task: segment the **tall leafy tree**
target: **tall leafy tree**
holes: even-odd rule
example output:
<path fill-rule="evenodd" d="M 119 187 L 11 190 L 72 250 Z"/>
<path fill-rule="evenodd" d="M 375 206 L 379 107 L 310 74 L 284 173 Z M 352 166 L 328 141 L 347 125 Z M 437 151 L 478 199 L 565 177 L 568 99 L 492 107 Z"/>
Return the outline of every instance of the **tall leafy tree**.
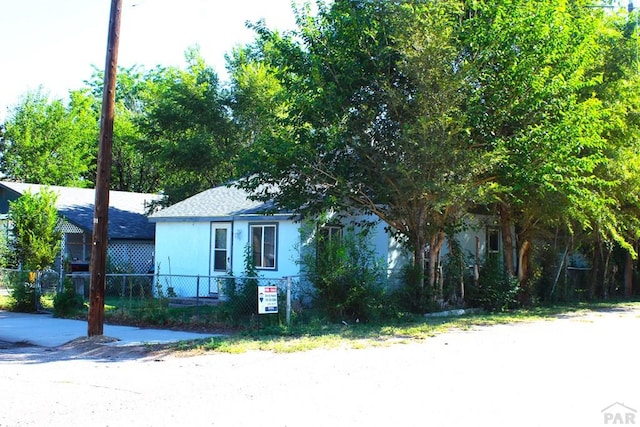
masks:
<path fill-rule="evenodd" d="M 597 174 L 612 184 L 606 188 L 606 196 L 615 201 L 614 216 L 605 217 L 594 226 L 593 241 L 592 276 L 590 290 L 591 297 L 596 295 L 598 284 L 602 285 L 601 295 L 606 296 L 608 292 L 607 285 L 612 274 L 607 267 L 612 264 L 608 262 L 615 244 L 624 248 L 624 286 L 626 295 L 631 297 L 633 281 L 633 258 L 637 257 L 637 242 L 640 237 L 640 201 L 638 197 L 640 190 L 638 178 L 640 162 L 640 78 L 638 56 L 637 10 L 630 14 L 609 14 L 605 16 L 607 30 L 601 37 L 602 62 L 600 70 L 603 78 L 597 88 L 598 97 L 603 101 L 607 125 L 603 134 L 607 141 L 607 150 L 609 161 L 600 165 Z M 617 236 L 608 230 L 615 229 Z"/>
<path fill-rule="evenodd" d="M 339 0 L 327 6 L 320 3 L 318 16 L 311 16 L 307 9 L 298 11 L 298 31 L 294 34 L 282 35 L 257 24 L 258 38 L 247 61 L 232 68 L 237 95 L 243 100 L 256 91 L 255 85 L 247 84 L 248 72 L 271 74 L 260 81 L 278 81 L 270 86 L 274 92 L 264 105 L 273 107 L 274 114 L 255 129 L 251 158 L 254 172 L 243 184 L 264 199 L 274 199 L 278 205 L 306 214 L 314 214 L 330 208 L 376 213 L 413 249 L 417 265 L 423 265 L 425 247 L 429 247 L 431 256 L 429 283 L 434 285 L 436 260 L 448 228 L 456 225 L 467 203 L 477 199 L 477 177 L 487 166 L 471 145 L 462 111 L 464 87 L 468 84 L 467 69 L 458 49 L 457 33 L 461 10 L 458 2 L 396 2 Z M 237 113 L 245 118 L 249 113 L 243 109 Z"/>
<path fill-rule="evenodd" d="M 521 285 L 523 302 L 530 299 L 529 263 L 535 237 L 547 227 L 561 225 L 570 229 L 572 223 L 584 228 L 593 227 L 596 218 L 612 218 L 612 200 L 604 195 L 607 182 L 596 175 L 597 167 L 607 161 L 606 140 L 603 136 L 607 115 L 600 98 L 595 95 L 595 90 L 603 75 L 598 70 L 601 59 L 598 41 L 601 34 L 602 11 L 590 7 L 591 1 L 526 1 L 499 0 L 468 2 L 462 35 L 466 55 L 474 67 L 473 82 L 467 96 L 466 111 L 474 140 L 495 156 L 497 163 L 491 174 L 493 195 L 502 226 L 506 267 L 512 275 L 518 275 Z M 515 228 L 515 243 L 511 238 Z M 608 230 L 615 235 L 615 227 Z"/>
<path fill-rule="evenodd" d="M 149 90 L 144 100 L 147 107 L 145 114 L 139 122 L 140 130 L 146 137 L 137 145 L 148 161 L 153 162 L 160 174 L 160 185 L 171 202 L 176 202 L 205 189 L 224 183 L 235 176 L 238 145 L 225 96 L 214 70 L 205 63 L 196 47 L 186 52 L 187 66 L 185 70 L 174 68 L 158 68 L 149 74 Z"/>
<path fill-rule="evenodd" d="M 10 203 L 9 212 L 9 218 L 12 228 L 13 239 L 11 246 L 19 263 L 25 268 L 29 270 L 39 271 L 51 266 L 59 252 L 62 235 L 58 227 L 59 219 L 55 204 L 58 196 L 51 190 L 45 188 L 36 193 L 26 192 L 16 200 Z"/>
<path fill-rule="evenodd" d="M 5 131 L 0 148 L 2 159 L 0 163 L 0 171 L 9 179 L 52 185 L 86 186 L 91 184 L 89 178 L 91 174 L 91 159 L 95 157 L 95 146 L 98 128 L 95 116 L 91 114 L 90 105 L 86 94 L 81 92 L 72 92 L 69 104 L 65 105 L 61 100 L 52 100 L 41 90 L 26 94 L 21 102 L 15 106 L 5 123 Z"/>
<path fill-rule="evenodd" d="M 283 127 L 283 119 L 287 117 L 290 104 L 288 100 L 285 88 L 278 78 L 276 67 L 256 58 L 257 45 L 251 47 L 237 47 L 227 59 L 229 71 L 232 75 L 230 104 L 239 142 L 245 149 L 241 151 L 238 163 L 238 176 L 252 173 L 255 162 L 251 148 L 259 145 L 261 141 L 269 139 L 276 140 L 279 134 L 287 134 L 289 126 Z"/>
<path fill-rule="evenodd" d="M 120 67 L 118 71 L 116 84 L 115 111 L 112 156 L 111 185 L 112 190 L 140 192 L 156 192 L 161 190 L 161 173 L 158 168 L 158 164 L 152 159 L 147 158 L 145 151 L 141 146 L 145 140 L 145 135 L 138 125 L 144 118 L 147 110 L 147 95 L 150 89 L 150 77 L 144 70 L 136 66 L 128 68 Z M 103 71 L 96 69 L 90 80 L 86 82 L 92 95 L 93 109 L 95 116 L 100 117 L 103 88 Z"/>

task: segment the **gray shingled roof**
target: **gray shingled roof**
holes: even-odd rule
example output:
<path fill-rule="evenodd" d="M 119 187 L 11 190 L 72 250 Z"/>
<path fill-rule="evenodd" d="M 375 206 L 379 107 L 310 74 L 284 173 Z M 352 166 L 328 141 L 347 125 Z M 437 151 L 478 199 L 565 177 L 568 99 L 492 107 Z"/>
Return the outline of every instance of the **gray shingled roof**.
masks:
<path fill-rule="evenodd" d="M 109 220 L 108 233 L 110 239 L 137 239 L 146 240 L 153 239 L 155 235 L 155 225 L 150 223 L 146 215 L 146 210 L 150 202 L 160 200 L 162 196 L 156 194 L 110 191 L 109 200 Z M 95 196 L 95 190 L 93 189 L 53 186 L 47 186 L 58 195 L 56 207 L 60 215 L 87 232 L 91 233 L 93 229 L 93 223 Z M 29 190 L 33 193 L 36 193 L 46 186 L 35 184 L 18 183 L 2 181 L 0 185 L 14 192 L 18 196 Z"/>
<path fill-rule="evenodd" d="M 150 215 L 149 220 L 155 222 L 161 221 L 182 220 L 228 220 L 241 216 L 248 216 L 265 215 L 273 211 L 274 206 L 272 202 L 263 202 L 250 200 L 248 191 L 232 186 L 219 186 L 202 192 Z"/>

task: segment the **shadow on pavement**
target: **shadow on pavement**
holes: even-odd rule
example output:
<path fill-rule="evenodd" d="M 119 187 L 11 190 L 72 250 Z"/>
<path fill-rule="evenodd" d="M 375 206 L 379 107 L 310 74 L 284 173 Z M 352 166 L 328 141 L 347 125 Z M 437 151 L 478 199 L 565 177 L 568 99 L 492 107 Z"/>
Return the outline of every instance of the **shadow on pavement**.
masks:
<path fill-rule="evenodd" d="M 57 347 L 41 347 L 22 342 L 12 343 L 0 341 L 0 363 L 6 363 L 35 364 L 83 360 L 86 361 L 107 363 L 133 360 L 152 361 L 161 361 L 163 357 L 172 352 L 170 344 L 137 345 L 129 346 L 112 346 L 107 344 L 114 340 L 107 337 L 97 337 L 95 338 L 79 338 Z"/>

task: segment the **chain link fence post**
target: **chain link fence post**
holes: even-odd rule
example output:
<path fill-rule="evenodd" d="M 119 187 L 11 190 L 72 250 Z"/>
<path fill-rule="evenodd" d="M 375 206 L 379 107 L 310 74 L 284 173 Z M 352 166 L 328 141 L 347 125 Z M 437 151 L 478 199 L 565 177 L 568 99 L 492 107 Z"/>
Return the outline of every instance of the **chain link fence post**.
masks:
<path fill-rule="evenodd" d="M 287 276 L 286 279 L 286 323 L 288 328 L 290 327 L 291 317 L 291 288 L 292 280 L 291 276 Z"/>
<path fill-rule="evenodd" d="M 200 295 L 200 275 L 197 275 L 196 282 L 196 302 L 195 313 L 195 317 L 199 319 L 199 311 L 200 299 L 199 301 Z"/>

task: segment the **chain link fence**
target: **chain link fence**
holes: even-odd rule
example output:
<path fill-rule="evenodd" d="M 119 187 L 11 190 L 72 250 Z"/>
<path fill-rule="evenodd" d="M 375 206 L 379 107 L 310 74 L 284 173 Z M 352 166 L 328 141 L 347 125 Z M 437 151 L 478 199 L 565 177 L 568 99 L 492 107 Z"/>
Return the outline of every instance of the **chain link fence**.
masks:
<path fill-rule="evenodd" d="M 294 298 L 300 298 L 301 277 L 266 278 L 258 277 L 178 275 L 158 274 L 114 274 L 106 274 L 105 293 L 106 318 L 123 323 L 166 324 L 232 327 L 243 325 L 290 325 Z M 41 310 L 40 296 L 47 295 L 52 298 L 64 289 L 72 290 L 86 301 L 90 295 L 90 274 L 86 272 L 69 273 L 61 278 L 55 271 L 33 272 L 16 270 L 0 269 L 0 296 L 17 297 L 28 302 L 22 306 L 12 306 L 15 310 L 28 312 Z"/>
<path fill-rule="evenodd" d="M 31 271 L 27 271 L 11 269 L 0 269 L 0 296 L 11 297 L 12 301 L 12 308 L 17 311 L 22 311 L 31 312 L 38 311 L 42 308 L 40 297 L 43 295 L 53 296 L 57 293 L 60 282 L 60 276 L 55 270 Z"/>
<path fill-rule="evenodd" d="M 116 317 L 138 317 L 154 323 L 160 323 L 170 319 L 178 323 L 213 324 L 225 324 L 230 325 L 264 323 L 266 318 L 270 318 L 267 322 L 290 325 L 294 297 L 299 298 L 301 277 L 270 278 L 256 277 L 151 274 L 106 274 L 105 303 Z M 66 276 L 76 293 L 88 300 L 90 291 L 90 274 L 82 272 L 70 274 Z"/>
<path fill-rule="evenodd" d="M 21 283 L 28 282 L 29 278 L 29 272 L 7 269 L 0 269 L 0 296 L 7 296 L 11 294 L 13 288 L 13 284 L 17 283 Z"/>

